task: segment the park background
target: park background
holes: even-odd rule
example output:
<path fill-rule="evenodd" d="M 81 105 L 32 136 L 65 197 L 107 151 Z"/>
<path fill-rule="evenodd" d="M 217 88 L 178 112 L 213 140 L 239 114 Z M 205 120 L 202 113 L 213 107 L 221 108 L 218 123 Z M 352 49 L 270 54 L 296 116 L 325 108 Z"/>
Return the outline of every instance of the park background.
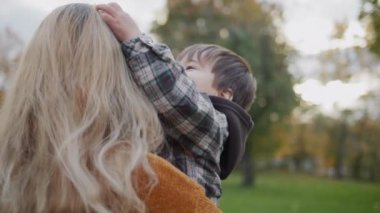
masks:
<path fill-rule="evenodd" d="M 375 0 L 186 0 L 114 0 L 134 17 L 143 31 L 152 34 L 156 40 L 167 43 L 175 54 L 188 45 L 195 43 L 214 43 L 230 48 L 247 59 L 258 82 L 257 98 L 250 112 L 255 124 L 247 143 L 247 149 L 242 162 L 231 177 L 223 182 L 223 196 L 219 203 L 224 212 L 257 212 L 266 213 L 309 212 L 360 213 L 380 212 L 380 8 L 380 2 Z M 38 1 L 18 0 L 2 0 L 0 11 L 0 99 L 5 95 L 23 50 L 41 21 L 51 10 L 58 6 L 72 2 L 103 3 L 108 1 L 42 0 Z"/>

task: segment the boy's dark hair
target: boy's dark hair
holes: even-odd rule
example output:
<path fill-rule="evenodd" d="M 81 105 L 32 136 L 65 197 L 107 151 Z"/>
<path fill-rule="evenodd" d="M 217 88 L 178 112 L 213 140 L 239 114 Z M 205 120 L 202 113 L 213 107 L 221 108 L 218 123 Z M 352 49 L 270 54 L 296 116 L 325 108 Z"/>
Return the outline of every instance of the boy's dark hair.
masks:
<path fill-rule="evenodd" d="M 256 83 L 249 65 L 244 59 L 232 51 L 217 45 L 207 44 L 195 44 L 186 48 L 178 55 L 177 60 L 190 59 L 200 61 L 198 63 L 211 65 L 211 70 L 215 75 L 214 83 L 212 81 L 212 86 L 218 90 L 231 89 L 233 93 L 233 99 L 232 101 L 238 104 L 246 110 L 249 110 L 255 98 L 256 87 Z"/>

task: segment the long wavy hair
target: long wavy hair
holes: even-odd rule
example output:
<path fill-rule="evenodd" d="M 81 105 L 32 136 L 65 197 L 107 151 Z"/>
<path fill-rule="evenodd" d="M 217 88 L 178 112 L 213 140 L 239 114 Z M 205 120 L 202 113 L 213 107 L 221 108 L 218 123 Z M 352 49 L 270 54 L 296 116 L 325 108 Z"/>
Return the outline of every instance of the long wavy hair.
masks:
<path fill-rule="evenodd" d="M 69 4 L 56 9 L 42 22 L 27 48 L 13 82 L 0 112 L 0 212 L 144 212 L 146 208 L 137 188 L 136 170 L 143 171 L 151 177 L 149 183 L 153 183 L 157 178 L 147 159 L 148 152 L 156 149 L 162 141 L 162 130 L 155 110 L 134 82 L 126 65 L 118 42 L 93 6 L 85 4 Z"/>

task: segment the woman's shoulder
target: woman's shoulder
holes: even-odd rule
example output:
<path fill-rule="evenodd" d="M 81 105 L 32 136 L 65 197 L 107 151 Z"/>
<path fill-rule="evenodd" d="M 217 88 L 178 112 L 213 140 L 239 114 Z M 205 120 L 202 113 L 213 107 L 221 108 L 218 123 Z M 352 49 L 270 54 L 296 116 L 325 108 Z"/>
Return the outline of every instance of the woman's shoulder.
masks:
<path fill-rule="evenodd" d="M 163 158 L 153 154 L 149 154 L 148 157 L 150 163 L 157 175 L 158 179 L 158 183 L 151 191 L 146 200 L 147 207 L 149 212 L 214 212 L 221 212 L 219 208 L 209 199 L 206 197 L 204 189 L 197 183 L 183 173 Z"/>

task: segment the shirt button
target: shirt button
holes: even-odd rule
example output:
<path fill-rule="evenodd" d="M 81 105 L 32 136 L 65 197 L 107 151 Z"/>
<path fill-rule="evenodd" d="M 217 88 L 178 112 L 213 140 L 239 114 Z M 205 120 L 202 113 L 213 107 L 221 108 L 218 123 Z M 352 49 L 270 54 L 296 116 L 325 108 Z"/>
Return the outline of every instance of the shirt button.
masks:
<path fill-rule="evenodd" d="M 143 42 L 144 43 L 148 45 L 148 46 L 152 46 L 153 44 L 153 40 L 148 36 L 144 34 L 141 36 L 141 39 Z"/>

